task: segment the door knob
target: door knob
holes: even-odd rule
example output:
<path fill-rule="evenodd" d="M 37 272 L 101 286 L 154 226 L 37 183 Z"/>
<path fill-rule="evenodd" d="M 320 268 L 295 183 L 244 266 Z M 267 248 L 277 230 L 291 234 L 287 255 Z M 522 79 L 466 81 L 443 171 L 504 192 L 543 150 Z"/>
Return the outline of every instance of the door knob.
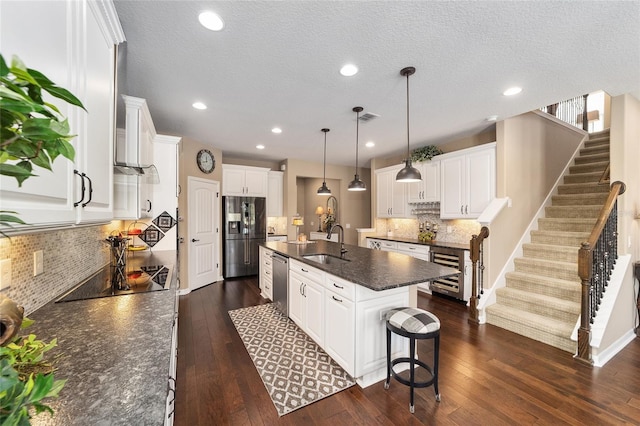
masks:
<path fill-rule="evenodd" d="M 192 237 L 191 242 L 196 242 L 201 240 L 193 238 Z"/>

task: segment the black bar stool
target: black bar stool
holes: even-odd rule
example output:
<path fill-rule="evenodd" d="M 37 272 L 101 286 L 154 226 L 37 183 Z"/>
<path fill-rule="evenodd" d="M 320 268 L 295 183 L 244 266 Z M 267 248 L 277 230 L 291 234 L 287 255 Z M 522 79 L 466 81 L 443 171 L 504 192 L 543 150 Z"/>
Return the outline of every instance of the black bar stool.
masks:
<path fill-rule="evenodd" d="M 440 321 L 433 313 L 417 308 L 404 307 L 392 309 L 385 314 L 386 326 L 387 360 L 387 377 L 383 387 L 388 390 L 391 376 L 401 383 L 410 387 L 410 412 L 414 414 L 414 388 L 421 388 L 433 385 L 434 387 L 436 401 L 440 402 L 440 395 L 438 389 L 438 369 L 439 355 Z M 434 339 L 434 352 L 433 369 L 422 361 L 415 358 L 416 350 L 416 339 Z M 409 338 L 410 342 L 410 348 L 409 357 L 402 357 L 391 360 L 391 332 Z M 393 367 L 400 363 L 409 363 L 410 367 L 409 375 L 411 379 L 407 380 L 394 371 Z M 415 382 L 415 369 L 416 365 L 424 368 L 430 375 L 430 379 L 419 382 Z"/>

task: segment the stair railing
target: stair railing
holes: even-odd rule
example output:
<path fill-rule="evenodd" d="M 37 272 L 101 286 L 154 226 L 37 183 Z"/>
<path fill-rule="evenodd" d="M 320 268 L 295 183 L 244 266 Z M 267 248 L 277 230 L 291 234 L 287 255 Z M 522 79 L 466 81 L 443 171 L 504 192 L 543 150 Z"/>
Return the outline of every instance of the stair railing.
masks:
<path fill-rule="evenodd" d="M 591 327 L 608 283 L 609 279 L 617 258 L 617 198 L 625 192 L 626 188 L 624 182 L 617 181 L 611 184 L 610 192 L 593 229 L 587 241 L 582 243 L 578 255 L 578 274 L 581 280 L 581 311 L 580 326 L 578 330 L 578 347 L 575 359 L 589 365 L 593 364 L 590 341 Z"/>
<path fill-rule="evenodd" d="M 479 313 L 477 308 L 479 299 L 483 293 L 484 264 L 483 253 L 483 245 L 484 241 L 489 235 L 489 229 L 483 225 L 478 235 L 472 235 L 470 242 L 470 254 L 472 265 L 472 283 L 468 322 L 474 324 L 479 324 Z"/>
<path fill-rule="evenodd" d="M 571 125 L 582 129 L 588 132 L 588 121 L 587 102 L 588 94 L 579 96 L 557 103 L 540 108 L 541 111 L 548 113 L 565 122 Z"/>

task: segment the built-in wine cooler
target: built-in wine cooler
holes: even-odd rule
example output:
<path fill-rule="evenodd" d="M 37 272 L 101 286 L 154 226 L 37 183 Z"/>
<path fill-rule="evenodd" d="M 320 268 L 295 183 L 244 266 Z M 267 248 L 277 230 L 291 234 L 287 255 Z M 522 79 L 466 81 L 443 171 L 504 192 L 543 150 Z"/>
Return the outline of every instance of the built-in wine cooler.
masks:
<path fill-rule="evenodd" d="M 430 291 L 447 295 L 461 300 L 468 301 L 470 297 L 470 271 L 471 265 L 465 254 L 467 251 L 459 249 L 432 246 L 430 252 L 430 261 L 437 264 L 454 268 L 460 270 L 461 274 L 454 276 L 431 281 L 430 286 Z"/>

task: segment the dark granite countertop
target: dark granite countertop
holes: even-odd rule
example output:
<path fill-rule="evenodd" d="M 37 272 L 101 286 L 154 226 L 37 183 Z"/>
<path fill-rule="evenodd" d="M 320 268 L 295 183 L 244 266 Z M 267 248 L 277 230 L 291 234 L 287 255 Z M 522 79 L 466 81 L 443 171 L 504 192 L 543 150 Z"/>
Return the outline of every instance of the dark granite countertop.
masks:
<path fill-rule="evenodd" d="M 138 253 L 127 262 L 142 265 L 174 265 L 172 273 L 171 286 L 168 290 L 58 303 L 52 301 L 29 316 L 35 323 L 28 331 L 45 341 L 58 338 L 58 346 L 49 353 L 62 355 L 57 365 L 56 379 L 68 379 L 59 397 L 46 401 L 56 411 L 53 419 L 46 412 L 31 419 L 34 425 L 163 425 L 165 415 L 172 332 L 175 311 L 176 279 L 176 253 L 172 251 L 157 252 Z"/>
<path fill-rule="evenodd" d="M 451 248 L 455 249 L 470 250 L 470 244 L 463 244 L 459 243 L 438 241 L 422 242 L 417 239 L 405 238 L 401 237 L 389 236 L 368 236 L 368 238 L 391 241 L 408 243 L 439 247 Z"/>
<path fill-rule="evenodd" d="M 340 244 L 333 242 L 321 240 L 317 240 L 312 243 L 302 244 L 279 242 L 268 242 L 261 244 L 265 247 L 351 282 L 355 283 L 376 291 L 380 291 L 419 283 L 457 274 L 458 270 L 428 262 L 403 254 L 370 249 L 351 245 L 344 245 L 348 251 L 344 257 L 350 261 L 337 264 L 320 264 L 303 258 L 302 256 L 312 254 L 328 254 L 340 257 Z"/>

